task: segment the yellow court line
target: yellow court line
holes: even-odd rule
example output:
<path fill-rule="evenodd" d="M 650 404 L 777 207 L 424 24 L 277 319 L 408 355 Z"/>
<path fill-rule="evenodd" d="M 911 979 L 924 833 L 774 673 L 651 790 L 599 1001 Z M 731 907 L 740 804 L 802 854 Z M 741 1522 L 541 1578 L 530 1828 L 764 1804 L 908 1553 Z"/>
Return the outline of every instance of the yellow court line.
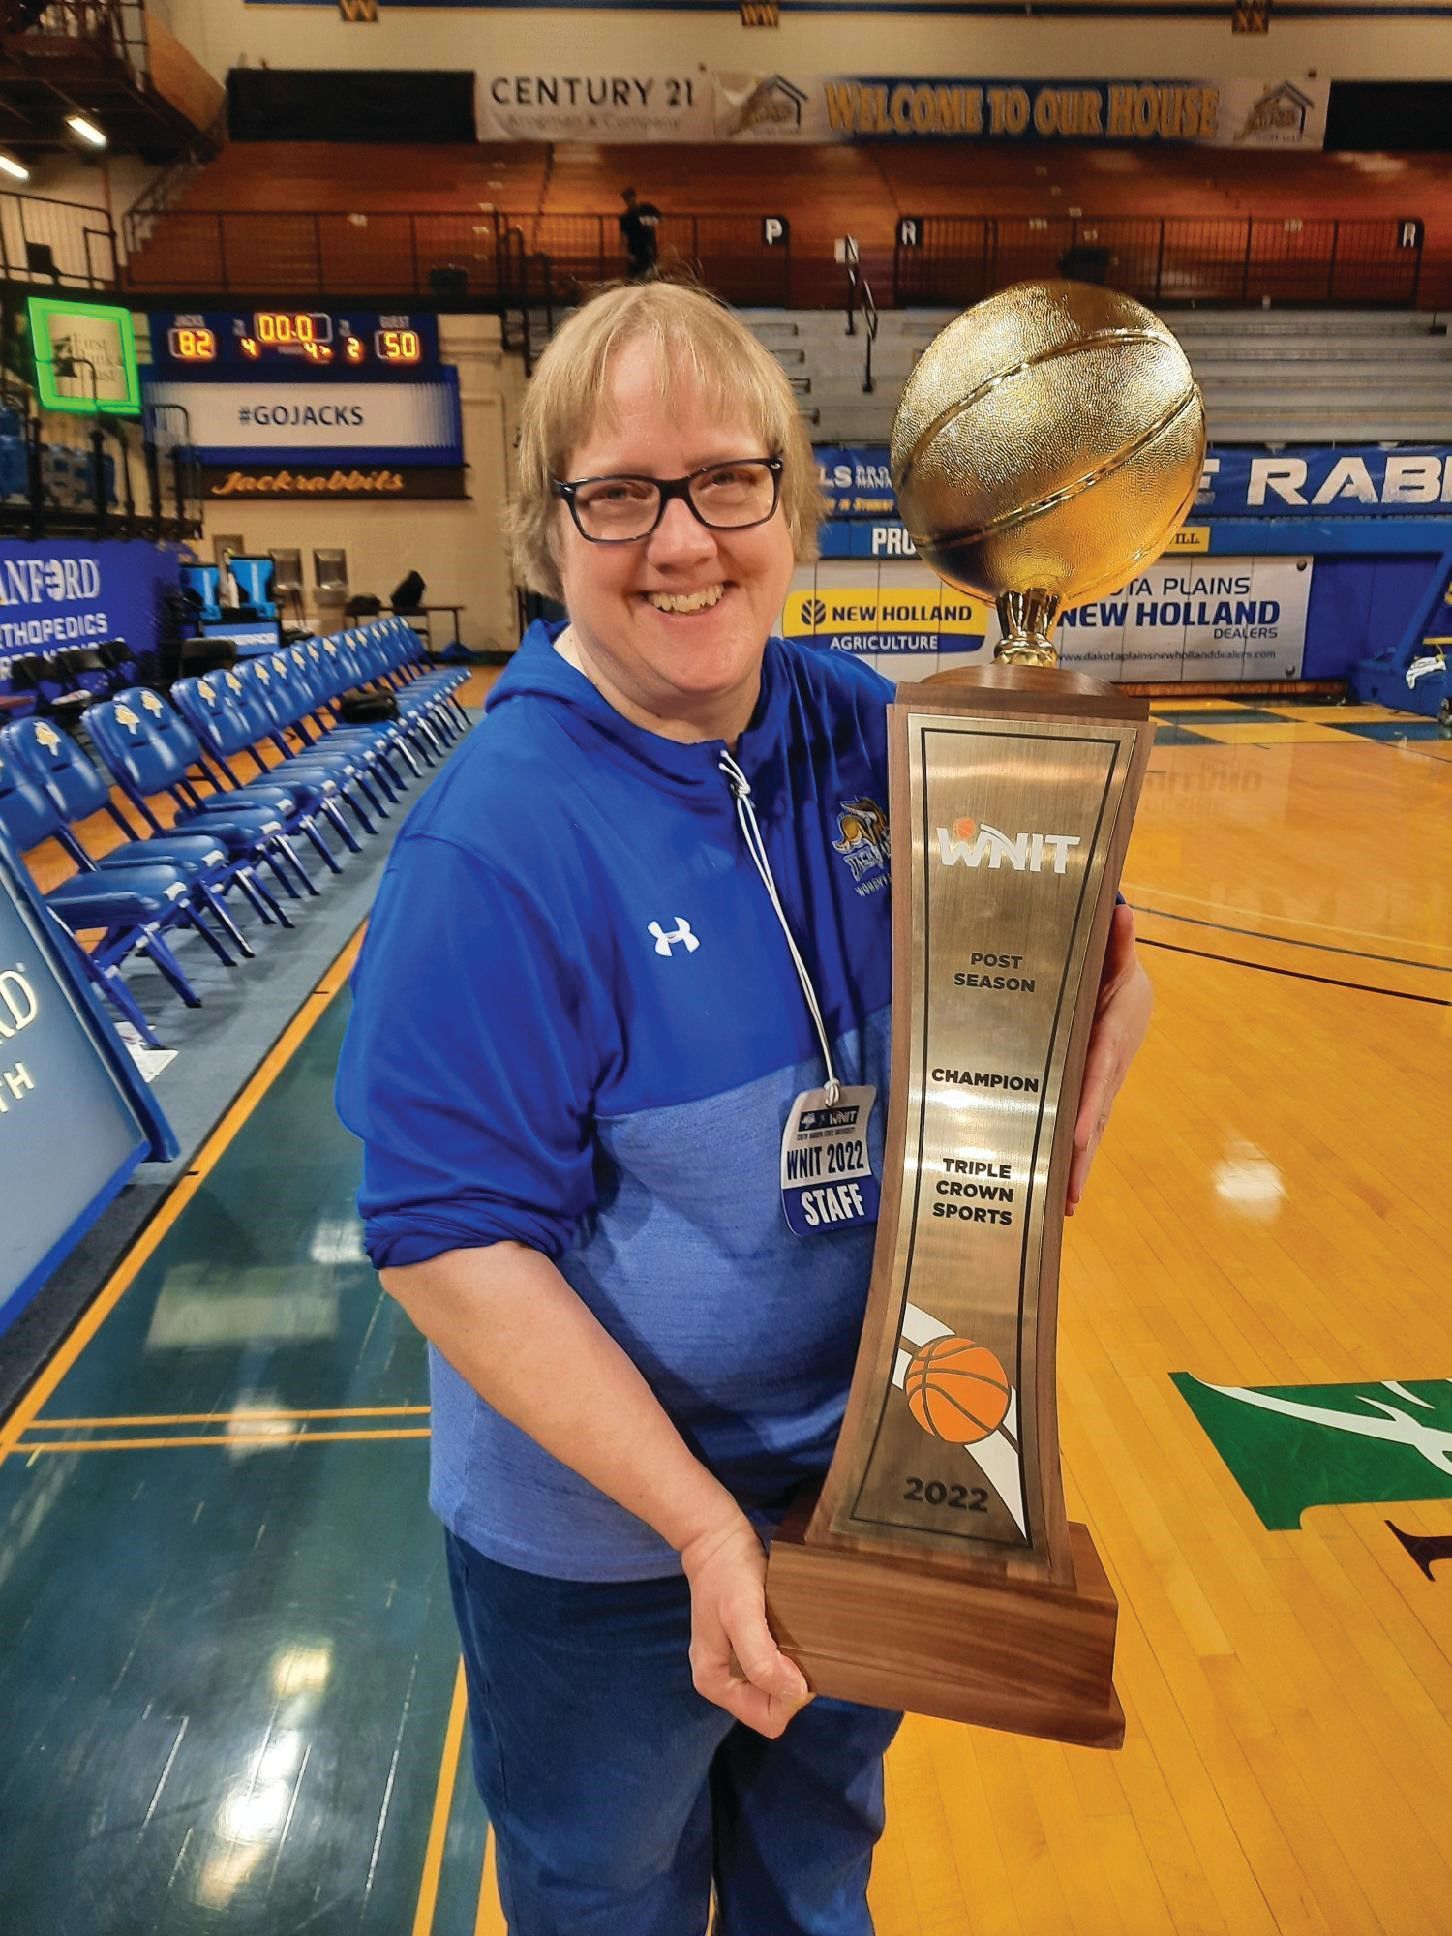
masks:
<path fill-rule="evenodd" d="M 19 1441 L 195 1195 L 302 1041 L 306 1038 L 351 969 L 362 942 L 366 921 L 356 930 L 199 1151 L 191 1170 L 179 1180 L 101 1291 L 46 1366 L 0 1432 L 0 1464 L 17 1449 Z"/>
<path fill-rule="evenodd" d="M 84 1452 L 212 1446 L 229 1447 L 243 1445 L 271 1447 L 277 1449 L 324 1442 L 413 1439 L 429 1439 L 432 1429 L 425 1427 L 369 1431 L 300 1433 L 231 1433 L 66 1441 L 22 1441 L 9 1449 L 18 1454 Z"/>
<path fill-rule="evenodd" d="M 30 1430 L 44 1430 L 221 1423 L 235 1421 L 259 1422 L 274 1420 L 297 1420 L 356 1417 L 427 1416 L 431 1409 L 427 1404 L 302 1410 L 283 1409 L 218 1411 L 201 1414 L 147 1415 L 35 1419 Z"/>
<path fill-rule="evenodd" d="M 411 1936 L 430 1936 L 436 1911 L 444 1850 L 462 1744 L 467 1705 L 467 1693 L 463 1658 L 458 1664 L 441 1756 L 434 1804 Z"/>
<path fill-rule="evenodd" d="M 486 1831 L 485 1849 L 474 1931 L 474 1936 L 509 1936 L 498 1892 L 495 1857 L 495 1839 L 492 1828 Z"/>

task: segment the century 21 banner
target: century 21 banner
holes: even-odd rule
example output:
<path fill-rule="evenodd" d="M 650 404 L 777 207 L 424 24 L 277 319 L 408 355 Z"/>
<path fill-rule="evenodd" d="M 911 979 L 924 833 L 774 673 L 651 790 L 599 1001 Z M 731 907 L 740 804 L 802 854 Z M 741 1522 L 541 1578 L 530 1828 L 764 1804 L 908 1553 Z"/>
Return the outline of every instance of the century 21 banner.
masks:
<path fill-rule="evenodd" d="M 1248 79 L 1026 79 L 941 76 L 813 76 L 800 73 L 650 72 L 534 69 L 480 73 L 477 94 L 477 122 L 480 139 L 717 142 L 741 140 L 828 142 L 863 139 L 1054 140 L 1149 143 L 1168 141 L 1230 147 L 1316 149 L 1323 144 L 1330 83 L 1319 77 Z"/>

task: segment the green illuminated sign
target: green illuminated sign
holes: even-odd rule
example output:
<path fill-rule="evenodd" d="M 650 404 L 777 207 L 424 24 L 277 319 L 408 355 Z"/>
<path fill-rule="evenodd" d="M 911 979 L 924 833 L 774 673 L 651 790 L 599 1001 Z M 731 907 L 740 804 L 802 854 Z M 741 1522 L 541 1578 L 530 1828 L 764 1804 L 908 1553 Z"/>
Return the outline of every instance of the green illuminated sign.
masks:
<path fill-rule="evenodd" d="M 59 297 L 31 297 L 27 304 L 39 399 L 45 408 L 60 411 L 140 415 L 141 402 L 133 320 L 128 308 L 87 304 Z"/>

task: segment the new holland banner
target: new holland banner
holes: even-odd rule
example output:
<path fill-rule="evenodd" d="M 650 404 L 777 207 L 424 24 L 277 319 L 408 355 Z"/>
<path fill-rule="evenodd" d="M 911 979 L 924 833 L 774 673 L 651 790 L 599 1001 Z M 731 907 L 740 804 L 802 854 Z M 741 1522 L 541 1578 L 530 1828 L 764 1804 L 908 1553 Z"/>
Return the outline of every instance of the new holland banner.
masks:
<path fill-rule="evenodd" d="M 789 593 L 782 625 L 783 636 L 872 657 L 884 653 L 937 653 L 941 650 L 981 651 L 991 616 L 985 604 L 935 582 L 930 585 L 863 584 L 856 587 L 834 587 L 824 582 L 822 589 Z"/>
<path fill-rule="evenodd" d="M 1063 663 L 1104 679 L 1168 682 L 1196 679 L 1240 679 L 1251 673 L 1279 680 L 1301 677 L 1314 566 L 1308 559 L 1166 557 L 1141 570 L 1120 593 L 1063 613 L 1055 635 Z M 779 629 L 784 637 L 866 657 L 889 677 L 914 678 L 985 655 L 1002 637 L 996 612 L 983 603 L 939 583 L 923 565 L 904 562 L 824 559 L 801 569 L 784 605 Z"/>

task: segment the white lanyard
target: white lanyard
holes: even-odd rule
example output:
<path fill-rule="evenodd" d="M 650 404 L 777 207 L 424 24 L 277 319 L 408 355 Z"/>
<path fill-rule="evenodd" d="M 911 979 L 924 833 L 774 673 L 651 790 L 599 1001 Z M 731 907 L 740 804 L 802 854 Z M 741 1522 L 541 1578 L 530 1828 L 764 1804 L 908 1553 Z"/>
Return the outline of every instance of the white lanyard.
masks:
<path fill-rule="evenodd" d="M 745 775 L 729 752 L 723 752 L 717 765 L 725 776 L 735 800 L 742 833 L 787 941 L 821 1045 L 827 1070 L 826 1099 L 829 1106 L 838 1103 L 840 1092 L 820 1006 L 808 972 L 780 902 L 750 796 L 751 790 Z"/>

